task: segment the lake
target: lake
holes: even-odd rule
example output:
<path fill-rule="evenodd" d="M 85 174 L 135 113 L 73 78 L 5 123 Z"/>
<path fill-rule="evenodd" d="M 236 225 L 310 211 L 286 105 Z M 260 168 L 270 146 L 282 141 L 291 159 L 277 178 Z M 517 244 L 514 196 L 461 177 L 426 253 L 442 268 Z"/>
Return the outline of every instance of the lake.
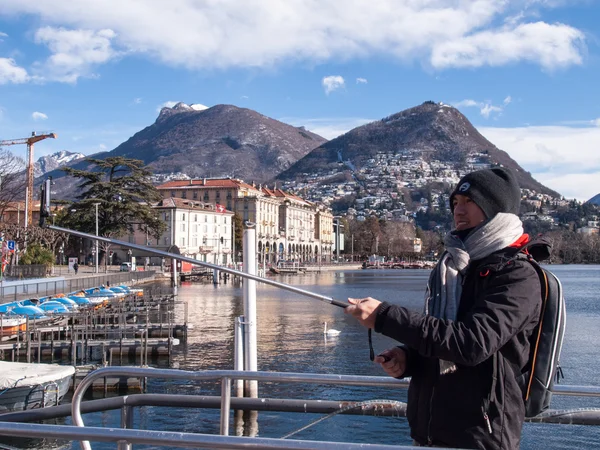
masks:
<path fill-rule="evenodd" d="M 369 360 L 367 333 L 355 320 L 346 316 L 341 308 L 272 287 L 258 285 L 257 290 L 258 350 L 258 370 L 383 376 L 383 371 Z M 231 283 L 218 285 L 185 283 L 179 290 L 179 298 L 189 303 L 189 322 L 194 325 L 186 345 L 178 349 L 173 357 L 173 366 L 188 370 L 233 369 L 234 318 L 243 312 L 242 288 Z M 600 340 L 600 266 L 555 266 L 548 267 L 562 280 L 567 304 L 567 328 L 561 361 L 566 379 L 562 383 L 573 385 L 600 385 L 600 361 L 598 347 Z M 415 270 L 352 271 L 313 273 L 301 275 L 278 276 L 277 280 L 338 299 L 370 296 L 421 311 L 424 287 L 429 271 Z M 299 439 L 410 445 L 408 426 L 405 418 L 337 415 L 293 436 Z M 136 411 L 135 428 L 218 434 L 219 426 L 218 410 L 143 408 Z M 522 449 L 573 449 L 598 447 L 600 443 L 600 427 L 544 424 L 525 424 L 522 442 Z M 383 399 L 406 401 L 406 391 L 330 386 L 288 385 L 273 385 L 265 383 L 259 387 L 259 396 L 264 397 L 327 399 L 332 400 L 360 400 Z M 317 419 L 320 415 L 262 412 L 258 416 L 259 437 L 281 437 Z M 218 393 L 218 385 L 166 380 L 149 380 L 149 392 L 213 395 Z M 600 407 L 600 399 L 555 396 L 552 408 Z M 119 412 L 115 411 L 84 416 L 87 425 L 119 427 Z M 374 334 L 375 351 L 380 351 L 393 345 L 393 340 Z M 338 337 L 324 338 L 323 324 L 326 320 L 330 327 L 342 331 Z M 106 444 L 94 443 L 94 448 L 115 448 Z"/>

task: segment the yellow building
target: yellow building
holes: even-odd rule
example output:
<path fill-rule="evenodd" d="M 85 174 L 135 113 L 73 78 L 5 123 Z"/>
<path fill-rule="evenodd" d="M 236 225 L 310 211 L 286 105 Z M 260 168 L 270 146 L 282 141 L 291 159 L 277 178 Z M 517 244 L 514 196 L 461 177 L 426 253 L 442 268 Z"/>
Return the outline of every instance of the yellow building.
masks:
<path fill-rule="evenodd" d="M 243 220 L 256 224 L 257 242 L 258 261 L 273 264 L 280 260 L 293 260 L 301 262 L 330 262 L 333 240 L 333 215 L 325 207 L 307 201 L 297 196 L 287 193 L 280 189 L 270 189 L 266 186 L 249 184 L 237 179 L 223 178 L 216 179 L 180 180 L 167 182 L 157 187 L 165 199 L 174 198 L 222 205 L 238 214 Z"/>

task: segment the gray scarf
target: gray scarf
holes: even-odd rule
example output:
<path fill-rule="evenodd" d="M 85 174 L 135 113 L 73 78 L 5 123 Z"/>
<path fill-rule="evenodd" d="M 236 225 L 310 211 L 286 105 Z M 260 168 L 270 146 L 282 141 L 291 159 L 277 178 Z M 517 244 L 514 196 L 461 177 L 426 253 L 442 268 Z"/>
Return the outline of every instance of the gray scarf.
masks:
<path fill-rule="evenodd" d="M 456 319 L 462 290 L 462 280 L 471 260 L 479 260 L 495 252 L 507 247 L 519 239 L 523 233 L 522 221 L 516 215 L 507 213 L 499 213 L 490 220 L 472 231 L 464 241 L 451 232 L 444 239 L 445 251 L 431 276 L 426 295 L 425 308 L 425 313 L 438 318 L 452 321 Z M 440 367 L 441 373 L 448 373 L 456 370 L 455 365 L 451 362 L 440 360 Z"/>

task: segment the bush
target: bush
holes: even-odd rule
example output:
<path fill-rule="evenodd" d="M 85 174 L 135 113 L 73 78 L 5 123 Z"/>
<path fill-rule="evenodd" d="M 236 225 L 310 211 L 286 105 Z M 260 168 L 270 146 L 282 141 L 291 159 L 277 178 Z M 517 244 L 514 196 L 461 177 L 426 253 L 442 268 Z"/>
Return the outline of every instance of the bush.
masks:
<path fill-rule="evenodd" d="M 19 263 L 21 265 L 43 265 L 48 268 L 52 266 L 54 262 L 54 255 L 51 250 L 45 248 L 38 244 L 28 245 L 24 254 L 20 256 Z"/>

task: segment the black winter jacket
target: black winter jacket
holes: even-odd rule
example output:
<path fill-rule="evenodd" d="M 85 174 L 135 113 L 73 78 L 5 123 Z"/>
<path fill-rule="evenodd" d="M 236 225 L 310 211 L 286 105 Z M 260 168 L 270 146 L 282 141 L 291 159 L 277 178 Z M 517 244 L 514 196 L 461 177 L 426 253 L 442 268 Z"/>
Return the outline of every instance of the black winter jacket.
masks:
<path fill-rule="evenodd" d="M 507 262 L 515 253 L 515 249 L 507 248 L 480 260 L 471 262 L 463 279 L 463 289 L 456 321 L 444 320 L 409 311 L 402 307 L 383 302 L 377 310 L 375 330 L 404 344 L 408 359 L 405 376 L 411 376 L 408 398 L 407 416 L 411 430 L 411 437 L 422 445 L 485 449 L 518 449 L 525 414 L 523 389 L 525 378 L 522 373 L 530 354 L 529 338 L 539 320 L 541 304 L 541 287 L 537 273 L 529 262 L 519 259 Z M 439 359 L 454 362 L 458 368 L 455 372 L 440 375 Z"/>

